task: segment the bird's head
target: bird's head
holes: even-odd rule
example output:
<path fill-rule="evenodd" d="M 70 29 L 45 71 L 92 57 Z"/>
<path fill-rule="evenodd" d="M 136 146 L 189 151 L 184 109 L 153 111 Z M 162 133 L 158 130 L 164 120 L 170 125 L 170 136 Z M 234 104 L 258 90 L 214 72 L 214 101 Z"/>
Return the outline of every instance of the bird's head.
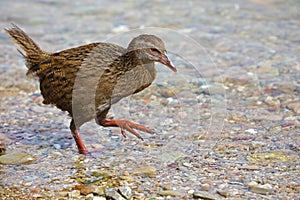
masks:
<path fill-rule="evenodd" d="M 150 35 L 144 34 L 136 37 L 131 41 L 127 49 L 127 51 L 134 52 L 139 60 L 143 63 L 155 62 L 159 62 L 165 65 L 175 72 L 177 71 L 173 64 L 168 57 L 167 54 L 164 43 L 161 39 L 154 35 Z"/>

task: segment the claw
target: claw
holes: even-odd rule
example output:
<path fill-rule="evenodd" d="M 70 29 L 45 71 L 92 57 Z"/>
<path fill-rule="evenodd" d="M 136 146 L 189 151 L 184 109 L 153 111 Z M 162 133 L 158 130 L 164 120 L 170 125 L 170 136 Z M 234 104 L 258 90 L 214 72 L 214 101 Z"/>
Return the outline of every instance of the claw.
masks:
<path fill-rule="evenodd" d="M 156 130 L 154 129 L 150 129 L 152 135 L 153 134 L 157 134 Z"/>
<path fill-rule="evenodd" d="M 128 131 L 143 141 L 143 139 L 140 134 L 136 131 L 137 130 L 149 133 L 152 134 L 156 133 L 155 132 L 154 130 L 150 129 L 149 128 L 135 123 L 125 120 L 109 120 L 103 119 L 105 120 L 99 120 L 100 123 L 99 124 L 105 127 L 120 127 L 121 129 L 121 134 L 125 137 L 126 137 L 125 132 L 126 129 Z M 133 129 L 137 129 L 135 130 Z"/>
<path fill-rule="evenodd" d="M 121 134 L 122 134 L 125 139 L 126 137 L 126 133 L 124 129 L 122 127 L 121 129 Z"/>

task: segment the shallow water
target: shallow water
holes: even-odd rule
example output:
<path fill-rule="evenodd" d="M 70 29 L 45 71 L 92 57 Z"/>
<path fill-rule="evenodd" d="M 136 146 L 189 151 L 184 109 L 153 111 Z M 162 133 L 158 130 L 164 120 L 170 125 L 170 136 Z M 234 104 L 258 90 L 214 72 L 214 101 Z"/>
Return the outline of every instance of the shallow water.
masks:
<path fill-rule="evenodd" d="M 42 105 L 42 98 L 39 94 L 37 80 L 25 77 L 26 69 L 16 47 L 2 30 L 0 34 L 0 102 L 0 138 L 7 146 L 6 156 L 16 152 L 26 153 L 33 158 L 25 163 L 0 165 L 0 195 L 3 199 L 11 197 L 20 198 L 32 197 L 49 198 L 85 198 L 86 194 L 81 184 L 101 188 L 117 188 L 124 185 L 129 187 L 136 199 L 156 197 L 190 199 L 200 191 L 217 198 L 284 198 L 295 199 L 300 192 L 298 175 L 299 169 L 300 73 L 299 55 L 300 42 L 299 1 L 267 1 L 253 0 L 248 1 L 229 1 L 207 2 L 191 1 L 186 3 L 163 1 L 155 2 L 141 1 L 137 2 L 125 1 L 110 2 L 106 1 L 87 1 L 71 4 L 66 1 L 6 1 L 0 3 L 0 24 L 2 28 L 9 27 L 11 22 L 21 26 L 45 51 L 55 51 L 95 41 L 107 41 L 126 46 L 130 39 L 141 32 L 154 33 L 164 39 L 171 57 L 179 72 L 175 73 L 161 65 L 157 66 L 157 78 L 151 86 L 142 92 L 124 100 L 113 106 L 109 115 L 116 119 L 128 119 L 156 129 L 156 135 L 142 134 L 145 141 L 141 141 L 129 134 L 123 139 L 119 129 L 98 127 L 93 121 L 81 127 L 82 136 L 88 149 L 96 152 L 85 158 L 79 155 L 68 128 L 70 120 L 67 114 L 51 106 Z M 106 196 L 93 188 L 93 197 Z M 160 27 L 148 29 L 139 29 L 145 27 Z"/>

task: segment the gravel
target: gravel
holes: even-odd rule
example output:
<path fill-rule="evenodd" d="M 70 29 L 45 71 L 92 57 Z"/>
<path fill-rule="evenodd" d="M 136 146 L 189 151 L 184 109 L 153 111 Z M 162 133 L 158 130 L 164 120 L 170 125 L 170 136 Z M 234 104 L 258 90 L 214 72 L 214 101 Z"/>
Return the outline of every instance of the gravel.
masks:
<path fill-rule="evenodd" d="M 297 199 L 300 193 L 299 166 L 299 132 L 300 126 L 299 107 L 300 69 L 299 58 L 300 46 L 299 11 L 300 5 L 298 1 L 264 1 L 258 0 L 242 1 L 190 1 L 186 2 L 152 1 L 84 1 L 71 4 L 67 1 L 1 1 L 0 6 L 0 24 L 2 28 L 9 27 L 12 22 L 24 29 L 45 51 L 56 51 L 95 41 L 108 41 L 126 45 L 132 37 L 136 36 L 141 30 L 133 30 L 145 27 L 162 27 L 142 30 L 145 32 L 160 35 L 166 43 L 170 57 L 178 69 L 176 74 L 161 65 L 157 66 L 157 79 L 149 88 L 114 105 L 109 114 L 111 118 L 131 120 L 148 126 L 157 130 L 155 135 L 143 134 L 144 141 L 140 141 L 129 134 L 127 138 L 122 137 L 119 129 L 98 127 L 93 121 L 82 126 L 81 133 L 87 148 L 95 152 L 88 156 L 78 155 L 74 141 L 68 129 L 70 120 L 67 114 L 51 106 L 43 105 L 36 78 L 27 78 L 24 63 L 15 46 L 4 32 L 0 32 L 0 99 L 0 150 L 6 154 L 0 157 L 0 199 L 152 199 L 191 199 L 195 198 L 218 199 Z"/>

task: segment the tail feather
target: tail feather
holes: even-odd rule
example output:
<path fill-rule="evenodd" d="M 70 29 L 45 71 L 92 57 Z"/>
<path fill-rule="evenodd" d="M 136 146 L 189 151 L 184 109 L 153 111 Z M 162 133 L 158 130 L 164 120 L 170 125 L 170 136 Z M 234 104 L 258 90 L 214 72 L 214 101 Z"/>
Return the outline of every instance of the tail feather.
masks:
<path fill-rule="evenodd" d="M 18 50 L 21 54 L 26 60 L 26 65 L 29 70 L 41 61 L 41 57 L 43 54 L 43 52 L 33 40 L 21 29 L 16 25 L 14 24 L 12 24 L 12 28 L 6 29 L 5 30 L 8 34 L 21 48 L 25 53 L 24 55 L 20 50 Z"/>

